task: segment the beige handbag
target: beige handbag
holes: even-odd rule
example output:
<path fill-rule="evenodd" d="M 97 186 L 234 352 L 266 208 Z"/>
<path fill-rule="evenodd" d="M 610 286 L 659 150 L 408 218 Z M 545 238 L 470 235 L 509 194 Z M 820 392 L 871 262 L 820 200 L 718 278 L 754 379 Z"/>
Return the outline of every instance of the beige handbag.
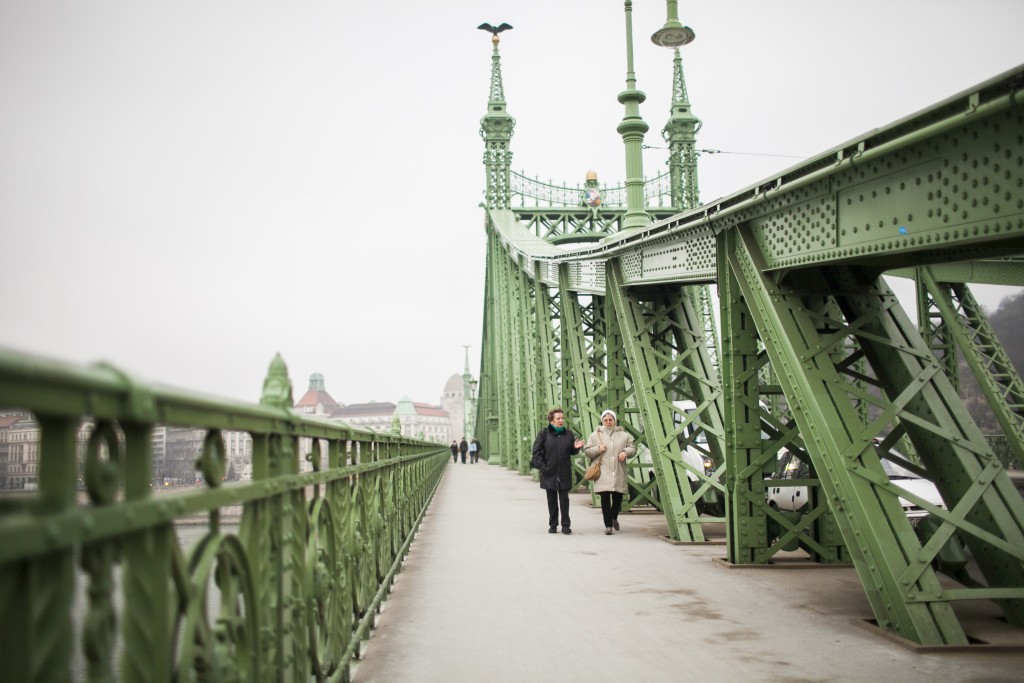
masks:
<path fill-rule="evenodd" d="M 601 475 L 601 459 L 604 455 L 602 454 L 595 459 L 587 469 L 584 476 L 587 481 L 595 481 L 599 479 Z M 599 429 L 594 432 L 597 434 L 599 442 L 603 445 L 603 441 Z"/>

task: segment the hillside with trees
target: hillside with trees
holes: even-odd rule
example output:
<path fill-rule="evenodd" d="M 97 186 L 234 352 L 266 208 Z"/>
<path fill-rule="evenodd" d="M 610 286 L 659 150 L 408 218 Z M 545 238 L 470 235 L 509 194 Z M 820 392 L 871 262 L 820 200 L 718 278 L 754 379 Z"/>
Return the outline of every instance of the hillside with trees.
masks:
<path fill-rule="evenodd" d="M 996 311 L 988 313 L 988 321 L 1019 374 L 1024 373 L 1024 291 L 1003 299 Z M 1000 434 L 1002 431 L 988 403 L 972 373 L 961 356 L 960 361 L 960 394 L 973 418 L 985 434 Z"/>

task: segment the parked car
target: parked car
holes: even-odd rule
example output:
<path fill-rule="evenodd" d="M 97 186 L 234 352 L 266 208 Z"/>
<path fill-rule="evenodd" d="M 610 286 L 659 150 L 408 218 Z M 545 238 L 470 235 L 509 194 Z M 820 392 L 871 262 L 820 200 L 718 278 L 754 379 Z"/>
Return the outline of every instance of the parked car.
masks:
<path fill-rule="evenodd" d="M 808 465 L 790 451 L 782 451 L 780 455 L 776 470 L 771 476 L 767 478 L 766 497 L 769 504 L 776 509 L 784 511 L 798 511 L 807 504 L 809 487 L 782 483 L 788 480 L 808 479 L 810 475 Z M 945 505 L 938 490 L 931 481 L 887 459 L 885 454 L 880 452 L 882 467 L 892 483 L 898 487 L 938 507 L 945 509 Z M 926 510 L 900 496 L 900 502 L 912 526 L 916 526 L 921 519 L 928 514 Z M 903 458 L 898 452 L 892 451 L 893 455 Z"/>
<path fill-rule="evenodd" d="M 695 428 L 692 424 L 686 428 L 685 436 L 692 438 L 688 445 L 680 451 L 680 459 L 695 470 L 710 476 L 716 471 L 716 464 L 712 457 L 706 435 L 703 431 L 695 433 Z M 720 517 L 725 515 L 724 499 L 716 488 L 710 486 L 696 503 L 697 513 Z M 651 482 L 656 478 L 651 461 L 651 455 L 648 449 L 642 448 L 639 453 L 639 461 L 645 469 L 647 477 Z M 703 482 L 694 471 L 687 469 L 686 474 L 691 492 L 696 492 Z M 690 400 L 674 401 L 675 406 L 686 414 L 695 411 L 695 403 Z M 651 490 L 656 501 L 660 495 L 656 486 Z M 682 415 L 676 415 L 675 422 L 678 427 L 682 422 Z"/>

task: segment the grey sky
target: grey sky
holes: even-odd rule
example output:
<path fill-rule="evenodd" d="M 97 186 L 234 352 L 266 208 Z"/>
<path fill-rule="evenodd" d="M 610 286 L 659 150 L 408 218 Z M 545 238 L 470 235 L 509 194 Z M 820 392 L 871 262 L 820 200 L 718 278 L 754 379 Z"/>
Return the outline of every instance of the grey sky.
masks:
<path fill-rule="evenodd" d="M 300 396 L 312 371 L 325 374 L 328 389 L 339 401 L 390 400 L 437 401 L 447 377 L 463 368 L 463 344 L 471 344 L 471 369 L 477 371 L 483 299 L 482 146 L 478 133 L 488 94 L 491 37 L 474 26 L 505 21 L 516 28 L 501 35 L 504 83 L 509 112 L 518 120 L 512 143 L 514 168 L 557 181 L 579 182 L 590 168 L 609 183 L 624 176 L 624 152 L 615 128 L 623 116 L 615 97 L 625 86 L 623 10 L 618 0 L 448 0 L 444 2 L 273 2 L 222 0 L 164 2 L 4 0 L 0 5 L 0 223 L 3 239 L 1 346 L 83 364 L 104 358 L 143 379 L 246 401 L 257 401 L 268 362 L 281 351 Z M 890 122 L 1024 62 L 1024 4 L 1016 0 L 862 2 L 681 0 L 680 19 L 696 31 L 696 41 L 684 49 L 684 69 L 694 113 L 705 122 L 697 146 L 736 152 L 807 156 Z M 658 146 L 671 95 L 671 51 L 653 46 L 648 37 L 665 21 L 664 1 L 636 0 L 633 13 L 638 87 L 649 95 L 640 112 L 651 126 L 646 143 Z M 799 161 L 791 158 L 724 154 L 700 157 L 701 198 L 722 197 Z M 664 168 L 664 150 L 651 149 L 644 156 L 648 176 Z M 1002 293 L 982 288 L 975 293 L 992 308 Z"/>

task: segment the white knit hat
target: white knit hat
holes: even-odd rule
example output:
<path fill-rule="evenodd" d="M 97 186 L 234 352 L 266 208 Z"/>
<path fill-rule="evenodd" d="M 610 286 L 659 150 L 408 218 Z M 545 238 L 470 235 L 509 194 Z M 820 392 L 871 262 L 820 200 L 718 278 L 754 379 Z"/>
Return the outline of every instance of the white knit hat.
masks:
<path fill-rule="evenodd" d="M 617 423 L 617 416 L 615 412 L 610 409 L 607 409 L 601 413 L 601 420 L 602 418 L 602 421 L 606 414 L 607 415 L 611 415 L 616 421 Z"/>

